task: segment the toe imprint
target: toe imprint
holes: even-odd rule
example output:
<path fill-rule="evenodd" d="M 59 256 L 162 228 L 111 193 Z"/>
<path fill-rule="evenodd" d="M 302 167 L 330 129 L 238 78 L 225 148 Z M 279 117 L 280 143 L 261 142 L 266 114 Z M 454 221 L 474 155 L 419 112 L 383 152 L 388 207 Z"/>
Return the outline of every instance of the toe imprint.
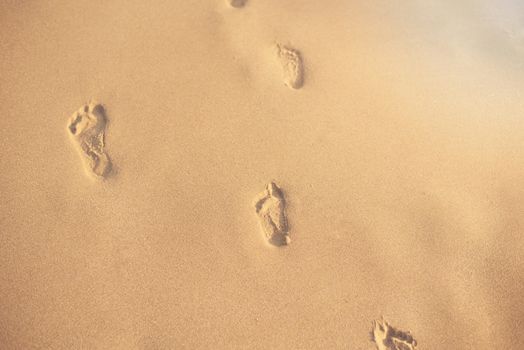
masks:
<path fill-rule="evenodd" d="M 268 242 L 276 246 L 281 246 L 286 245 L 290 242 L 288 235 L 288 225 L 285 210 L 285 200 L 282 191 L 275 183 L 271 182 L 266 188 L 265 191 L 260 194 L 255 202 L 255 210 L 258 215 L 263 230 Z"/>
<path fill-rule="evenodd" d="M 92 102 L 83 106 L 76 112 L 72 115 L 68 123 L 68 129 L 80 151 L 85 165 L 90 173 L 98 177 L 105 177 L 111 172 L 111 162 L 104 150 L 105 132 L 107 121 L 104 108 L 101 104 Z"/>
<path fill-rule="evenodd" d="M 277 53 L 281 63 L 283 71 L 283 79 L 285 84 L 291 88 L 298 89 L 302 87 L 304 82 L 304 71 L 302 58 L 300 52 L 292 48 L 277 44 Z"/>
<path fill-rule="evenodd" d="M 373 322 L 373 329 L 371 332 L 371 338 L 375 343 L 378 350 L 415 350 L 417 345 L 416 341 L 409 332 L 405 332 L 394 328 L 387 323 L 385 320 Z"/>

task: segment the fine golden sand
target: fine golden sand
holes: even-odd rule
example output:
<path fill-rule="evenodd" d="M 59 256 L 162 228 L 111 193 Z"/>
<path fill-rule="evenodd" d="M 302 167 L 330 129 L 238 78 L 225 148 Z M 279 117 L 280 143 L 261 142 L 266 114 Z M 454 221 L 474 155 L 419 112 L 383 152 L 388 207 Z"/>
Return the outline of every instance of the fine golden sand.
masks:
<path fill-rule="evenodd" d="M 0 6 L 0 349 L 249 349 L 462 350 L 524 349 L 524 338 L 520 336 L 524 311 L 524 7 L 518 0 L 488 1 L 452 0 L 375 1 L 253 0 L 146 1 L 126 0 L 24 1 L 4 0 Z"/>

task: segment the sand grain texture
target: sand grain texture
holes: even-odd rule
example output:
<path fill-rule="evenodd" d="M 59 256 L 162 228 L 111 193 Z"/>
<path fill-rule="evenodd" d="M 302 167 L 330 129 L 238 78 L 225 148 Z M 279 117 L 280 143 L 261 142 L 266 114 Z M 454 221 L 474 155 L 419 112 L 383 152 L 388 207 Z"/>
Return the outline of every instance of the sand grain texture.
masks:
<path fill-rule="evenodd" d="M 522 331 L 524 283 L 524 96 L 524 4 L 515 0 L 499 1 L 434 0 L 388 1 L 249 0 L 238 9 L 225 0 L 192 1 L 84 0 L 4 1 L 0 1 L 0 320 L 0 349 L 123 349 L 375 349 L 377 344 L 369 340 L 370 322 L 383 314 L 390 324 L 376 330 L 384 348 L 409 329 L 420 350 L 463 350 L 524 349 Z M 271 178 L 283 192 L 283 201 L 267 183 Z M 406 339 L 394 346 L 415 347 Z M 266 244 L 273 237 L 285 247 Z M 280 43 L 283 62 L 274 43 Z"/>

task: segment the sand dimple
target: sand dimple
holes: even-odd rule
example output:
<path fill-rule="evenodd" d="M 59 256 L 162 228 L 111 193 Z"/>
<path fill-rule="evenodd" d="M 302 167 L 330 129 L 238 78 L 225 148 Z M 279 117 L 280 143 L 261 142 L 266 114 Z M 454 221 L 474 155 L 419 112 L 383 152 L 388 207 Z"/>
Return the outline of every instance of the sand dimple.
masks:
<path fill-rule="evenodd" d="M 230 6 L 234 7 L 239 8 L 244 6 L 247 0 L 227 0 L 227 2 Z"/>
<path fill-rule="evenodd" d="M 375 343 L 378 350 L 415 350 L 417 343 L 408 330 L 407 332 L 396 329 L 390 325 L 384 320 L 380 321 L 378 320 L 373 322 L 373 329 L 371 332 L 371 338 Z"/>
<path fill-rule="evenodd" d="M 80 151 L 85 165 L 89 172 L 98 177 L 106 177 L 111 171 L 111 162 L 108 156 L 104 150 L 104 140 L 107 121 L 104 108 L 101 104 L 92 102 L 83 106 L 76 112 L 72 115 L 68 123 L 68 129 Z"/>
<path fill-rule="evenodd" d="M 302 87 L 304 82 L 304 72 L 303 63 L 301 55 L 299 51 L 289 47 L 280 44 L 276 44 L 278 57 L 282 66 L 284 83 L 291 88 L 298 89 Z"/>
<path fill-rule="evenodd" d="M 259 217 L 262 228 L 269 243 L 278 246 L 287 245 L 290 241 L 288 235 L 288 228 L 287 219 L 285 211 L 285 200 L 281 190 L 273 181 L 267 185 L 265 190 L 255 199 L 255 210 Z"/>

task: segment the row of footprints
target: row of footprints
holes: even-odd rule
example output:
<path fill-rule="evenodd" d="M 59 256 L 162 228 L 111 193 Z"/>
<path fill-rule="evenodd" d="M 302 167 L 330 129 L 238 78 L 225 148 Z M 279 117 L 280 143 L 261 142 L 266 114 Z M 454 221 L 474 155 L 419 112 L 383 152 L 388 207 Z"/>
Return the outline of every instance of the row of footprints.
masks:
<path fill-rule="evenodd" d="M 104 149 L 107 119 L 104 107 L 98 103 L 92 102 L 83 106 L 72 115 L 68 123 L 68 129 L 80 154 L 86 168 L 93 175 L 103 178 L 109 174 L 112 168 L 111 161 Z M 278 247 L 287 245 L 291 242 L 288 233 L 288 222 L 286 212 L 286 203 L 284 192 L 272 181 L 255 199 L 254 208 L 260 222 L 261 229 L 269 243 Z M 415 350 L 416 342 L 409 332 L 400 331 L 392 327 L 385 321 L 374 321 L 371 338 L 375 343 L 378 350 Z"/>
<path fill-rule="evenodd" d="M 92 102 L 84 106 L 74 113 L 69 122 L 68 127 L 83 155 L 83 158 L 87 166 L 93 174 L 99 177 L 105 177 L 110 173 L 112 168 L 110 159 L 104 149 L 104 138 L 107 121 L 103 105 Z M 276 43 L 276 54 L 280 61 L 282 67 L 284 83 L 291 88 L 298 89 L 302 87 L 304 83 L 304 70 L 302 57 L 299 51 L 287 46 Z M 245 6 L 246 0 L 227 0 L 229 4 L 233 7 L 239 8 Z"/>
<path fill-rule="evenodd" d="M 107 121 L 105 111 L 102 105 L 92 102 L 77 110 L 70 119 L 68 124 L 68 128 L 80 153 L 82 159 L 87 170 L 97 177 L 104 177 L 108 175 L 112 169 L 110 158 L 104 150 L 105 139 L 105 132 Z M 287 218 L 285 212 L 285 200 L 282 191 L 276 184 L 272 182 L 267 187 L 257 198 L 255 205 L 256 212 L 260 219 L 263 230 L 269 242 L 276 246 L 287 245 L 289 242 L 287 224 Z"/>
<path fill-rule="evenodd" d="M 68 129 L 78 149 L 85 167 L 89 172 L 97 177 L 104 178 L 112 171 L 112 164 L 108 155 L 104 150 L 107 119 L 104 106 L 96 102 L 92 102 L 83 106 L 72 115 L 68 123 Z M 288 232 L 288 223 L 286 213 L 286 201 L 283 192 L 273 181 L 266 186 L 265 190 L 256 197 L 254 203 L 255 211 L 258 216 L 262 230 L 268 242 L 275 246 L 284 246 L 290 243 Z M 373 328 L 371 332 L 371 339 L 375 344 L 378 350 L 415 350 L 417 343 L 410 333 L 396 329 L 383 320 L 373 322 Z M 302 87 L 304 82 L 304 75 L 303 62 L 300 54 L 297 50 L 277 43 L 277 54 L 282 66 L 284 83 L 291 88 L 298 89 Z M 245 6 L 246 0 L 226 0 L 233 7 L 239 8 Z"/>
<path fill-rule="evenodd" d="M 68 124 L 68 129 L 80 154 L 85 167 L 88 172 L 97 177 L 104 178 L 110 173 L 112 168 L 111 161 L 104 149 L 105 141 L 105 132 L 107 123 L 107 119 L 104 107 L 100 104 L 92 102 L 82 107 L 76 112 L 71 117 Z M 262 228 L 268 241 L 275 246 L 283 246 L 289 243 L 287 224 L 287 218 L 285 212 L 285 201 L 284 196 L 281 190 L 276 184 L 272 182 L 266 188 L 257 198 L 255 204 L 255 210 L 260 219 Z"/>
<path fill-rule="evenodd" d="M 79 152 L 85 167 L 87 171 L 96 177 L 100 178 L 104 178 L 111 172 L 112 164 L 108 155 L 104 150 L 107 119 L 104 107 L 98 103 L 92 102 L 83 106 L 70 117 L 68 124 L 68 130 Z M 277 185 L 272 182 L 266 188 L 257 198 L 255 204 L 255 210 L 260 219 L 261 225 L 267 239 L 270 243 L 276 246 L 283 246 L 289 243 L 287 224 L 287 218 L 285 212 L 285 201 L 283 193 Z"/>
<path fill-rule="evenodd" d="M 284 84 L 293 89 L 300 89 L 304 83 L 304 68 L 302 56 L 299 51 L 293 48 L 277 43 L 276 45 L 276 53 L 282 67 L 283 78 Z M 241 8 L 246 4 L 247 0 L 227 0 L 229 5 L 236 8 Z"/>

